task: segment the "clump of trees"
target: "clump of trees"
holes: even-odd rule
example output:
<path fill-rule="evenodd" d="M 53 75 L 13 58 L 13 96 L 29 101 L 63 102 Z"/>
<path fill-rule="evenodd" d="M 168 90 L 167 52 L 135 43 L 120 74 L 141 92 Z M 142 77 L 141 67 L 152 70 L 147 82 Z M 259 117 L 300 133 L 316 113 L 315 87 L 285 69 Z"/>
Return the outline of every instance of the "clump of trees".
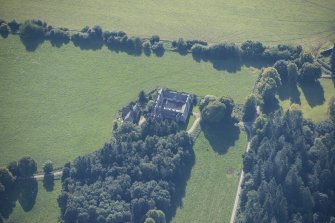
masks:
<path fill-rule="evenodd" d="M 72 164 L 68 163 L 63 167 L 62 184 L 62 192 L 58 199 L 58 203 L 61 210 L 61 217 L 64 222 L 145 222 L 165 222 L 165 215 L 169 215 L 176 197 L 175 190 L 182 180 L 185 174 L 189 169 L 194 159 L 192 147 L 193 143 L 189 135 L 183 131 L 179 131 L 177 123 L 168 120 L 162 121 L 147 117 L 147 121 L 140 126 L 136 126 L 126 121 L 114 131 L 112 142 L 107 144 L 100 150 L 94 153 L 77 158 Z"/>
<path fill-rule="evenodd" d="M 331 57 L 331 67 L 333 76 L 335 76 L 335 42 L 334 44 Z"/>
<path fill-rule="evenodd" d="M 179 38 L 178 41 L 172 41 L 172 47 L 176 49 L 181 53 L 186 53 L 191 50 L 192 47 L 196 44 L 203 46 L 207 46 L 209 44 L 205 41 L 199 40 L 186 40 L 186 42 L 183 38 Z"/>
<path fill-rule="evenodd" d="M 23 40 L 27 41 L 31 40 L 35 40 L 44 38 L 47 31 L 48 30 L 47 23 L 41 20 L 37 20 L 33 19 L 35 20 L 26 20 L 22 25 L 21 24 L 19 29 L 20 33 L 20 38 Z"/>
<path fill-rule="evenodd" d="M 204 59 L 212 59 L 216 60 L 221 59 L 236 59 L 240 58 L 241 54 L 241 51 L 239 47 L 233 43 L 221 43 L 215 44 L 208 46 L 197 43 L 192 46 L 191 51 L 194 56 L 197 57 Z"/>
<path fill-rule="evenodd" d="M 0 168 L 0 222 L 4 222 L 5 219 L 8 219 L 14 208 L 18 199 L 20 204 L 24 211 L 29 211 L 34 205 L 37 193 L 37 184 L 36 180 L 32 177 L 35 172 L 37 168 L 36 163 L 32 158 L 28 156 L 24 156 L 18 161 L 13 161 L 6 166 Z"/>
<path fill-rule="evenodd" d="M 236 222 L 333 222 L 335 218 L 334 194 L 335 182 L 335 126 L 333 121 L 329 120 L 318 123 L 314 123 L 303 119 L 301 111 L 292 109 L 284 113 L 279 111 L 269 117 L 263 115 L 257 118 L 253 128 L 254 135 L 251 140 L 249 152 L 244 155 L 243 162 L 243 168 L 245 172 L 245 176 L 242 188 L 240 207 L 240 212 Z"/>
<path fill-rule="evenodd" d="M 275 101 L 275 96 L 278 88 L 281 84 L 281 79 L 276 69 L 272 67 L 268 67 L 263 69 L 256 83 L 256 90 L 257 96 L 262 102 L 270 104 L 274 101 Z"/>
<path fill-rule="evenodd" d="M 231 121 L 230 120 L 232 119 L 232 114 L 234 106 L 234 101 L 230 98 L 225 97 L 217 98 L 216 98 L 212 96 L 206 96 L 200 103 L 199 107 L 201 112 L 202 121 L 205 123 L 214 124 Z"/>

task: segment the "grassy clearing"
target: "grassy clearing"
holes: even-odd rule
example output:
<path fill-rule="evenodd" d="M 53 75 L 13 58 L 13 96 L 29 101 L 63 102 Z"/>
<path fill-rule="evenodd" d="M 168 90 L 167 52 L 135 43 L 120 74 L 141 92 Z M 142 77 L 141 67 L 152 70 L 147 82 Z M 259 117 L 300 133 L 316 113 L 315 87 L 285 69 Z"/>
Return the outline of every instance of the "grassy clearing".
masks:
<path fill-rule="evenodd" d="M 191 176 L 187 183 L 185 196 L 182 201 L 182 207 L 178 209 L 176 215 L 172 221 L 174 223 L 195 222 L 193 223 L 209 222 L 214 223 L 229 222 L 230 216 L 234 201 L 239 178 L 238 174 L 242 166 L 242 155 L 247 144 L 247 138 L 244 132 L 237 132 L 228 128 L 217 135 L 213 136 L 207 136 L 202 132 L 199 136 L 194 147 L 196 159 L 195 164 L 192 169 Z M 235 132 L 233 137 L 231 132 Z M 231 138 L 234 139 L 232 144 Z"/>
<path fill-rule="evenodd" d="M 229 73 L 223 70 L 214 69 L 212 64 L 204 62 L 198 63 L 193 60 L 191 56 L 181 56 L 175 53 L 167 53 L 162 57 L 130 56 L 124 53 L 114 53 L 105 48 L 94 51 L 81 50 L 69 44 L 59 48 L 53 48 L 48 41 L 44 43 L 34 52 L 27 52 L 17 36 L 11 36 L 6 39 L 0 39 L 0 106 L 0 166 L 25 155 L 30 155 L 38 162 L 39 170 L 47 159 L 51 159 L 56 166 L 60 166 L 78 156 L 94 151 L 110 138 L 113 119 L 118 109 L 137 97 L 138 92 L 142 89 L 148 91 L 160 86 L 201 95 L 211 94 L 220 96 L 224 95 L 231 96 L 238 103 L 243 103 L 246 96 L 250 93 L 259 70 L 254 68 L 243 67 L 234 73 Z"/>
<path fill-rule="evenodd" d="M 31 211 L 27 212 L 24 211 L 17 201 L 13 212 L 5 223 L 39 223 L 43 222 L 54 223 L 60 222 L 58 220 L 59 214 L 59 210 L 57 202 L 57 198 L 61 190 L 61 184 L 60 180 L 55 180 L 54 190 L 51 192 L 47 192 L 43 187 L 43 183 L 38 181 L 38 191 L 35 204 Z"/>
<path fill-rule="evenodd" d="M 300 108 L 303 112 L 305 118 L 311 119 L 314 121 L 320 121 L 324 120 L 328 118 L 328 103 L 331 97 L 335 95 L 335 85 L 331 79 L 321 79 L 319 84 L 304 84 L 303 86 L 299 86 L 296 92 L 295 97 L 293 97 L 293 101 L 300 101 Z M 289 108 L 292 102 L 288 96 L 288 94 L 280 94 L 279 100 L 280 102 L 280 106 L 285 110 Z M 285 89 L 284 92 L 289 93 Z"/>
<path fill-rule="evenodd" d="M 200 0 L 184 1 L 175 0 L 165 1 L 137 0 L 119 1 L 97 0 L 90 1 L 82 0 L 73 1 L 61 0 L 57 1 L 47 0 L 40 1 L 32 0 L 0 0 L 0 15 L 5 19 L 11 19 L 15 18 L 22 21 L 26 19 L 37 18 L 43 19 L 55 26 L 63 26 L 75 29 L 79 29 L 86 25 L 100 25 L 107 29 L 123 30 L 133 35 L 147 36 L 158 33 L 163 39 L 175 39 L 182 37 L 189 39 L 202 39 L 212 42 L 224 41 L 241 42 L 248 39 L 259 40 L 271 44 L 291 42 L 301 44 L 305 46 L 318 46 L 335 36 L 334 16 L 335 4 L 334 0 L 297 0 L 293 1 L 289 0 L 274 1 L 260 0 L 216 0 L 204 1 Z"/>

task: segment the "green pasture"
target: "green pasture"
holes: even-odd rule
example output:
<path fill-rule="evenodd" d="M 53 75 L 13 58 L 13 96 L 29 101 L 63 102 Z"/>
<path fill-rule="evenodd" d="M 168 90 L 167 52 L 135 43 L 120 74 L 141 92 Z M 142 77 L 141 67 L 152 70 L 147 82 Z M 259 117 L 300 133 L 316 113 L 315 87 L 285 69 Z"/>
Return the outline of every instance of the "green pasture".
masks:
<path fill-rule="evenodd" d="M 214 223 L 229 222 L 230 217 L 236 193 L 240 173 L 242 166 L 242 155 L 246 149 L 247 141 L 246 133 L 239 131 L 237 127 L 228 126 L 219 130 L 215 130 L 211 133 L 201 133 L 196 141 L 194 148 L 196 158 L 195 163 L 192 169 L 190 178 L 187 182 L 185 196 L 182 201 L 182 205 L 177 210 L 176 215 L 171 222 L 175 223 L 193 222 L 198 223 L 209 222 Z"/>
<path fill-rule="evenodd" d="M 318 47 L 329 40 L 335 38 L 335 1 L 331 0 L 282 0 L 278 1 L 258 0 L 211 0 L 207 1 L 197 0 L 180 1 L 176 0 L 163 1 L 141 0 L 116 1 L 100 0 L 94 0 L 90 1 L 82 0 L 71 1 L 63 0 L 54 1 L 50 0 L 0 0 L 0 17 L 7 20 L 15 18 L 20 21 L 27 19 L 40 18 L 55 26 L 61 26 L 73 29 L 79 29 L 87 25 L 100 25 L 105 29 L 122 30 L 132 35 L 139 35 L 144 37 L 156 34 L 160 35 L 163 39 L 177 39 L 181 37 L 188 39 L 202 39 L 210 42 L 227 41 L 239 43 L 248 39 L 259 40 L 268 44 L 289 43 L 301 44 L 307 47 Z"/>
<path fill-rule="evenodd" d="M 49 159 L 53 161 L 56 167 L 62 166 L 66 161 L 71 161 L 76 157 L 96 150 L 110 139 L 113 120 L 118 109 L 135 99 L 140 90 L 149 91 L 157 87 L 166 87 L 199 95 L 211 94 L 219 96 L 223 95 L 230 96 L 238 103 L 243 103 L 245 98 L 252 90 L 259 69 L 245 66 L 234 68 L 234 72 L 227 72 L 225 63 L 195 62 L 191 56 L 182 56 L 176 53 L 166 52 L 162 57 L 150 56 L 131 56 L 124 53 L 112 52 L 104 47 L 99 50 L 81 50 L 70 43 L 59 48 L 51 46 L 50 42 L 45 42 L 33 52 L 27 52 L 17 36 L 11 36 L 6 39 L 0 39 L 0 154 L 0 165 L 6 164 L 12 160 L 17 160 L 24 155 L 31 155 L 38 162 L 38 169 L 42 169 L 42 164 Z"/>
<path fill-rule="evenodd" d="M 33 202 L 34 203 L 32 209 L 29 211 L 24 211 L 18 200 L 12 213 L 9 218 L 4 223 L 43 223 L 41 222 L 50 223 L 55 223 L 59 222 L 58 218 L 60 214 L 60 211 L 58 207 L 57 200 L 59 194 L 61 190 L 61 184 L 60 180 L 55 180 L 54 182 L 53 191 L 46 191 L 43 185 L 43 182 L 38 182 L 37 189 L 38 190 L 36 198 Z"/>
<path fill-rule="evenodd" d="M 298 107 L 302 110 L 304 117 L 310 119 L 314 121 L 320 121 L 324 120 L 328 118 L 328 104 L 331 97 L 335 95 L 335 83 L 331 79 L 321 78 L 320 82 L 312 83 L 306 83 L 302 84 L 295 89 L 285 88 L 279 91 L 279 103 L 281 107 L 285 110 L 289 108 L 293 102 L 298 105 Z"/>

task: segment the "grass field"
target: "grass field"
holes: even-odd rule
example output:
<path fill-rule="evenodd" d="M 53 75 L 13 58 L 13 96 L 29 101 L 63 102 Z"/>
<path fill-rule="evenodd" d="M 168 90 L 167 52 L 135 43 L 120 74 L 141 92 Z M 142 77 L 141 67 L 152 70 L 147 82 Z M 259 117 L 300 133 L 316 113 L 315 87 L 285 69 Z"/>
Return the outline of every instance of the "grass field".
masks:
<path fill-rule="evenodd" d="M 38 191 L 35 204 L 31 211 L 27 212 L 24 211 L 17 201 L 13 212 L 5 223 L 44 223 L 57 223 L 59 215 L 59 210 L 57 202 L 57 198 L 60 192 L 61 188 L 61 184 L 60 180 L 55 180 L 54 190 L 51 192 L 47 192 L 43 187 L 43 183 L 38 181 Z"/>
<path fill-rule="evenodd" d="M 239 43 L 248 39 L 259 40 L 271 44 L 291 42 L 301 44 L 308 47 L 316 46 L 335 38 L 335 19 L 334 15 L 335 7 L 335 0 L 283 0 L 279 1 L 257 0 L 253 1 L 247 0 L 211 0 L 207 1 L 199 0 L 186 1 L 172 0 L 168 1 L 136 0 L 121 1 L 95 0 L 91 1 L 81 0 L 72 1 L 62 0 L 55 1 L 49 0 L 0 0 L 0 17 L 7 19 L 17 19 L 21 21 L 26 19 L 37 18 L 43 19 L 52 25 L 68 27 L 74 29 L 79 29 L 86 25 L 92 26 L 97 24 L 106 29 L 122 30 L 133 35 L 147 36 L 157 34 L 164 39 L 175 39 L 182 37 L 189 39 L 202 39 L 211 42 L 230 41 Z"/>
<path fill-rule="evenodd" d="M 216 143 L 211 141 L 213 138 L 206 138 L 204 133 L 201 133 L 194 146 L 196 161 L 192 169 L 191 176 L 187 183 L 186 190 L 186 194 L 182 202 L 182 207 L 178 209 L 175 218 L 171 221 L 174 223 L 192 222 L 197 223 L 207 222 L 216 223 L 229 222 L 230 216 L 234 201 L 239 178 L 239 173 L 242 166 L 242 154 L 244 153 L 247 143 L 247 138 L 244 132 L 234 136 L 234 143 L 228 142 L 232 134 L 227 131 L 223 131 L 217 139 L 224 138 L 224 140 Z M 228 148 L 221 148 L 226 146 Z"/>
<path fill-rule="evenodd" d="M 193 60 L 191 56 L 181 56 L 175 53 L 166 52 L 163 57 L 130 56 L 124 53 L 114 53 L 105 48 L 94 51 L 81 50 L 69 44 L 59 48 L 52 48 L 49 42 L 45 42 L 34 52 L 27 52 L 17 36 L 11 36 L 6 39 L 0 39 L 0 150 L 1 153 L 0 165 L 6 164 L 10 161 L 19 159 L 22 155 L 31 155 L 38 163 L 40 169 L 46 160 L 51 159 L 56 166 L 62 166 L 66 161 L 70 161 L 79 155 L 83 155 L 99 148 L 111 137 L 112 122 L 118 109 L 137 97 L 138 92 L 143 89 L 148 91 L 160 86 L 202 95 L 210 94 L 231 96 L 238 103 L 243 103 L 246 96 L 250 93 L 259 70 L 254 68 L 241 67 L 239 71 L 231 73 L 221 70 L 214 69 L 212 64 L 204 62 L 198 63 Z"/>
<path fill-rule="evenodd" d="M 299 106 L 303 113 L 305 118 L 311 119 L 314 121 L 320 121 L 324 120 L 328 118 L 328 103 L 331 97 L 335 95 L 335 85 L 331 79 L 321 79 L 319 84 L 305 84 L 299 87 L 298 86 L 298 91 L 295 97 L 293 97 L 293 101 L 287 96 L 291 94 L 283 94 L 280 100 L 280 106 L 282 106 L 284 110 L 288 109 L 292 103 L 296 101 L 300 101 Z M 284 92 L 290 92 L 286 90 L 288 89 L 284 89 Z"/>

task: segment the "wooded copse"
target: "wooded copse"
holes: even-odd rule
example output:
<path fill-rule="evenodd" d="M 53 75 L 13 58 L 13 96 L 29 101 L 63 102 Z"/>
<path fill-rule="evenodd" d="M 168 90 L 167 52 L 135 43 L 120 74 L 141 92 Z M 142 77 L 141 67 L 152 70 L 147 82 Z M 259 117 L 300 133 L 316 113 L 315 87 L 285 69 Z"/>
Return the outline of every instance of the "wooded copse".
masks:
<path fill-rule="evenodd" d="M 172 121 L 166 120 L 162 121 L 149 118 L 140 127 L 126 122 L 114 131 L 112 142 L 107 144 L 97 152 L 84 156 L 78 157 L 72 164 L 68 163 L 63 167 L 62 186 L 62 192 L 58 200 L 62 219 L 65 223 L 70 222 L 143 222 L 149 210 L 161 210 L 169 217 L 176 204 L 180 198 L 177 192 L 179 187 L 184 187 L 183 182 L 194 161 L 194 155 L 192 147 L 193 141 L 186 132 L 178 130 L 178 126 Z"/>
<path fill-rule="evenodd" d="M 269 116 L 262 115 L 257 118 L 253 128 L 253 136 L 251 139 L 249 152 L 244 155 L 243 166 L 245 173 L 241 198 L 240 209 L 237 222 L 335 222 L 334 190 L 335 186 L 335 126 L 333 121 L 329 120 L 318 123 L 314 123 L 308 120 L 303 119 L 301 111 L 292 109 L 284 113 L 279 111 Z"/>

